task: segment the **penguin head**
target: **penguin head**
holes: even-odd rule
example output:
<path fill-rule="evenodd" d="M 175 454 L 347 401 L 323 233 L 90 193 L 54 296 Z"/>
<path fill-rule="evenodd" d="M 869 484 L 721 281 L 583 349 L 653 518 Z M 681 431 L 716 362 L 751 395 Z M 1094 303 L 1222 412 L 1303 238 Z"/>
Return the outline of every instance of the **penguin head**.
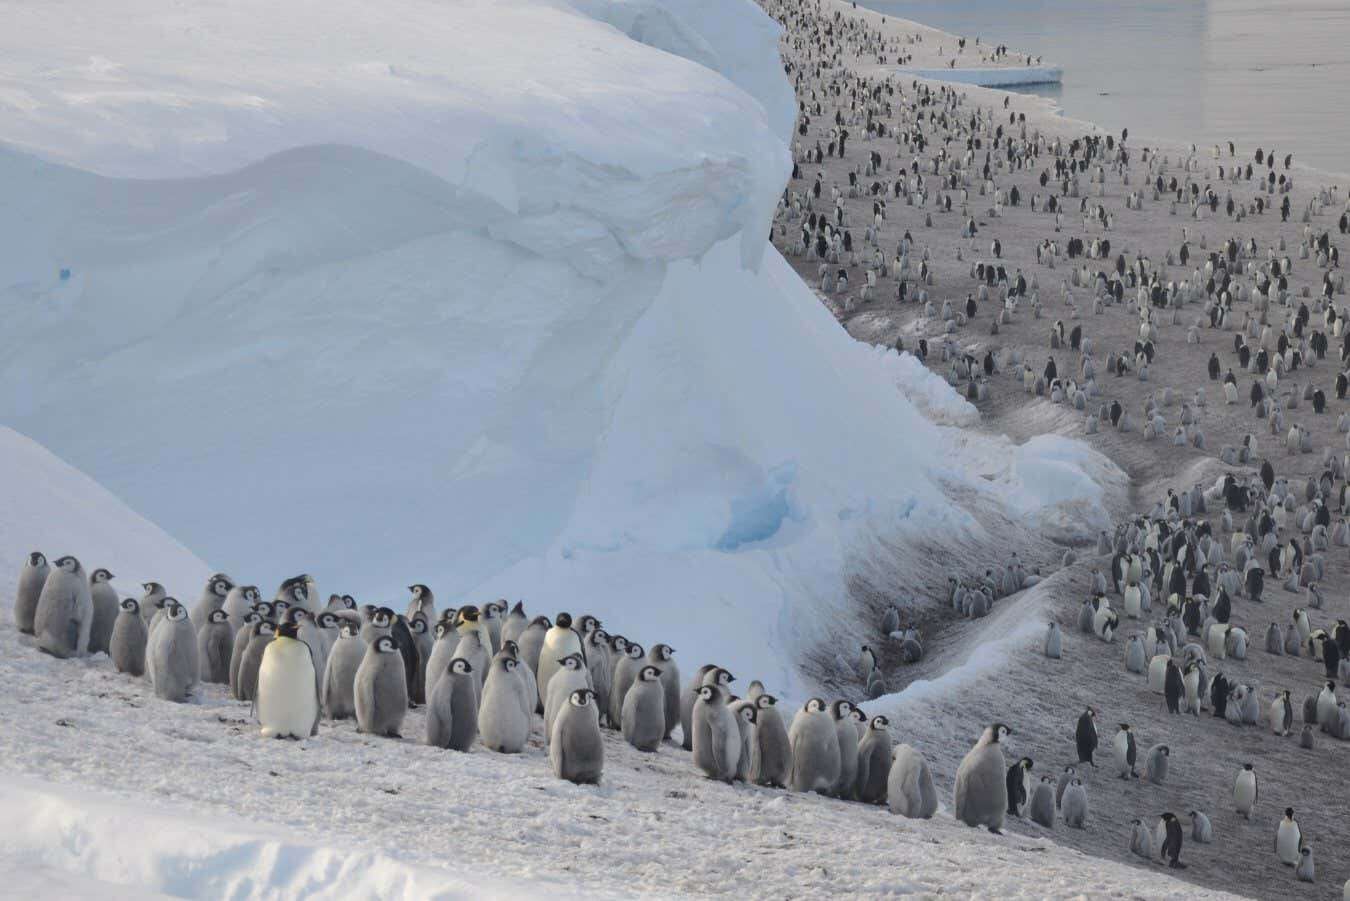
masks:
<path fill-rule="evenodd" d="M 588 614 L 581 616 L 577 623 L 578 630 L 584 635 L 591 633 L 600 627 L 601 623 L 596 617 Z M 563 625 L 560 621 L 559 625 Z"/>
<path fill-rule="evenodd" d="M 209 589 L 215 596 L 224 598 L 234 586 L 231 580 L 227 577 L 217 575 L 209 582 Z"/>
<path fill-rule="evenodd" d="M 1291 807 L 1286 807 L 1284 813 L 1285 818 L 1292 820 L 1294 815 L 1294 809 Z"/>
<path fill-rule="evenodd" d="M 501 645 L 501 651 L 507 654 L 518 661 L 520 656 L 519 647 L 516 641 L 508 639 L 504 639 Z"/>
<path fill-rule="evenodd" d="M 372 646 L 376 652 L 384 654 L 397 653 L 398 649 L 396 643 L 392 637 L 388 635 L 382 635 L 377 637 Z"/>
<path fill-rule="evenodd" d="M 651 654 L 654 658 L 663 662 L 669 661 L 673 657 L 675 650 L 668 645 L 663 643 L 658 643 L 652 647 Z"/>
<path fill-rule="evenodd" d="M 596 628 L 587 634 L 587 643 L 594 647 L 607 647 L 609 643 L 609 634 L 604 630 L 600 628 Z"/>
<path fill-rule="evenodd" d="M 286 599 L 278 597 L 273 599 L 272 604 L 272 609 L 275 615 L 279 618 L 284 618 L 286 614 L 291 608 L 291 604 Z"/>
<path fill-rule="evenodd" d="M 1167 745 L 1163 745 L 1158 748 L 1159 753 L 1164 757 L 1170 757 L 1170 749 Z"/>
<path fill-rule="evenodd" d="M 106 569 L 100 568 L 95 570 L 91 577 L 91 581 L 95 583 L 101 583 L 109 581 L 114 577 L 112 573 Z"/>
<path fill-rule="evenodd" d="M 1001 741 L 1012 734 L 1012 729 L 1005 724 L 996 722 L 989 727 L 990 736 L 992 743 L 997 743 Z"/>
<path fill-rule="evenodd" d="M 1249 772 L 1253 770 L 1253 763 L 1243 763 L 1243 770 Z"/>
<path fill-rule="evenodd" d="M 298 638 L 298 628 L 295 622 L 289 621 L 283 623 L 277 627 L 276 634 L 276 640 L 289 639 L 294 640 Z"/>
<path fill-rule="evenodd" d="M 524 617 L 525 615 L 524 609 L 522 601 L 517 601 L 515 605 L 511 609 L 512 616 L 513 615 Z"/>
<path fill-rule="evenodd" d="M 360 629 L 358 625 L 350 621 L 344 621 L 341 627 L 341 637 L 346 638 L 355 638 L 359 636 Z"/>
<path fill-rule="evenodd" d="M 420 612 L 415 614 L 408 622 L 410 630 L 415 634 L 426 634 L 428 630 L 427 622 L 424 616 Z"/>
<path fill-rule="evenodd" d="M 32 551 L 28 557 L 28 565 L 33 568 L 44 566 L 47 562 L 45 557 L 40 551 Z"/>
<path fill-rule="evenodd" d="M 560 612 L 557 616 L 555 622 L 556 627 L 563 629 L 571 629 L 573 624 L 573 619 L 569 613 L 565 612 Z"/>
<path fill-rule="evenodd" d="M 657 667 L 648 665 L 642 668 L 639 674 L 640 681 L 647 682 L 657 681 L 660 677 L 660 671 Z"/>
<path fill-rule="evenodd" d="M 610 650 L 620 656 L 627 656 L 628 646 L 628 641 L 623 635 L 610 635 Z"/>
<path fill-rule="evenodd" d="M 458 657 L 453 659 L 449 665 L 449 672 L 457 674 L 469 674 L 474 671 L 469 661 L 463 658 Z"/>
<path fill-rule="evenodd" d="M 834 719 L 838 721 L 851 718 L 851 713 L 853 709 L 853 705 L 848 701 L 840 699 L 831 704 L 830 711 Z"/>
<path fill-rule="evenodd" d="M 503 612 L 507 609 L 507 603 L 504 599 L 490 602 L 484 605 L 482 615 L 484 619 L 489 620 L 498 619 Z"/>
<path fill-rule="evenodd" d="M 228 614 L 222 609 L 214 609 L 208 615 L 208 623 L 213 624 L 217 624 L 226 623 L 228 620 Z"/>
<path fill-rule="evenodd" d="M 418 583 L 408 587 L 414 600 L 419 601 L 431 596 L 430 590 L 426 585 Z"/>
<path fill-rule="evenodd" d="M 1119 724 L 1119 730 L 1127 732 L 1130 730 L 1130 726 L 1124 722 Z"/>
<path fill-rule="evenodd" d="M 738 709 L 737 715 L 747 723 L 754 724 L 757 719 L 757 707 L 752 704 L 745 704 Z"/>
<path fill-rule="evenodd" d="M 719 686 L 726 686 L 735 681 L 735 677 L 725 668 L 717 667 L 716 681 Z"/>
<path fill-rule="evenodd" d="M 871 718 L 869 724 L 869 728 L 876 731 L 883 731 L 887 730 L 889 723 L 888 718 L 883 715 L 878 715 Z"/>
<path fill-rule="evenodd" d="M 358 605 L 353 596 L 344 594 L 341 598 L 342 605 L 347 609 L 352 610 L 356 610 Z"/>
<path fill-rule="evenodd" d="M 327 629 L 334 629 L 338 628 L 340 621 L 339 617 L 334 613 L 330 611 L 324 611 L 317 617 L 317 624 L 320 628 Z"/>
<path fill-rule="evenodd" d="M 580 708 L 590 705 L 595 693 L 591 689 L 585 688 L 574 690 L 569 697 L 569 702 L 572 706 Z"/>
<path fill-rule="evenodd" d="M 55 562 L 56 567 L 70 574 L 75 574 L 79 572 L 81 567 L 79 562 L 75 557 L 67 555 L 59 558 Z"/>
<path fill-rule="evenodd" d="M 637 660 L 643 659 L 645 655 L 644 647 L 636 642 L 629 642 L 627 646 L 627 655 L 630 659 Z"/>
<path fill-rule="evenodd" d="M 386 628 L 391 626 L 393 618 L 392 613 L 388 608 L 375 608 L 370 611 L 369 620 L 372 625 L 378 628 Z"/>
<path fill-rule="evenodd" d="M 755 700 L 756 705 L 762 709 L 770 708 L 776 705 L 777 701 L 776 697 L 766 693 L 762 693 Z"/>
<path fill-rule="evenodd" d="M 582 655 L 576 653 L 572 653 L 558 659 L 558 664 L 563 668 L 575 671 L 579 671 L 584 668 Z"/>
<path fill-rule="evenodd" d="M 850 716 L 855 722 L 865 726 L 868 722 L 868 718 L 864 711 L 855 706 L 851 711 Z"/>
<path fill-rule="evenodd" d="M 240 590 L 245 601 L 250 604 L 256 603 L 260 598 L 259 589 L 255 586 L 245 586 Z"/>
<path fill-rule="evenodd" d="M 187 620 L 188 616 L 186 609 L 173 598 L 169 597 L 164 599 L 163 606 L 166 617 L 170 620 L 175 622 Z"/>
<path fill-rule="evenodd" d="M 716 685 L 701 685 L 696 689 L 696 693 L 700 699 L 708 703 L 712 703 L 720 699 L 722 695 Z"/>
<path fill-rule="evenodd" d="M 132 614 L 139 614 L 140 604 L 133 598 L 124 598 L 120 603 L 120 609 Z"/>
<path fill-rule="evenodd" d="M 247 611 L 242 619 L 246 626 L 250 627 L 258 622 L 262 619 L 256 611 Z"/>
<path fill-rule="evenodd" d="M 265 601 L 260 601 L 255 605 L 254 610 L 258 615 L 260 619 L 271 619 L 273 614 L 273 603 Z"/>

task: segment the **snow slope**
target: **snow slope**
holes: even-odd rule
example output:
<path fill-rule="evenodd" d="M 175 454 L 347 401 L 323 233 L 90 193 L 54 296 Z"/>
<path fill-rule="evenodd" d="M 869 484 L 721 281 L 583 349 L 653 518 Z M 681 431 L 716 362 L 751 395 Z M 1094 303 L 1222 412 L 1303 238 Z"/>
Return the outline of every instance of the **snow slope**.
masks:
<path fill-rule="evenodd" d="M 986 469 L 1006 448 L 951 439 L 904 396 L 912 384 L 925 409 L 960 407 L 952 395 L 897 357 L 853 343 L 764 239 L 786 174 L 793 103 L 776 51 L 777 28 L 750 0 L 430 2 L 209 2 L 3 4 L 0 179 L 0 361 L 0 418 L 44 443 L 241 580 L 267 586 L 300 570 L 363 600 L 397 600 L 411 581 L 430 583 L 444 600 L 522 597 L 534 611 L 581 610 L 798 689 L 797 650 L 841 612 L 849 553 L 871 535 L 967 536 L 979 527 L 947 494 L 954 482 L 993 500 L 1019 496 L 1018 516 L 1041 522 L 1035 465 Z"/>

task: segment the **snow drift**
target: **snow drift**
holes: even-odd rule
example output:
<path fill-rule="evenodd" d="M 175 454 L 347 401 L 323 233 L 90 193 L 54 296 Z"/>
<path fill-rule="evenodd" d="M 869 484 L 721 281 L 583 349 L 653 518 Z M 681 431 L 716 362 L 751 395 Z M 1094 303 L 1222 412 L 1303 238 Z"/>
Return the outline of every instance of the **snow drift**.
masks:
<path fill-rule="evenodd" d="M 956 479 L 985 494 L 1016 493 L 1020 515 L 1077 501 L 1021 488 L 1034 460 L 975 479 L 971 471 L 1007 449 L 953 442 L 896 388 L 914 384 L 928 410 L 961 405 L 913 364 L 852 342 L 764 238 L 786 174 L 794 103 L 776 52 L 778 27 L 748 0 L 562 0 L 233 3 L 126 4 L 20 5 L 6 11 L 0 150 L 0 316 L 0 417 L 81 468 L 236 578 L 266 586 L 301 569 L 364 600 L 394 600 L 411 580 L 429 582 L 446 601 L 520 596 L 533 611 L 589 610 L 648 643 L 659 639 L 795 687 L 791 648 L 818 625 L 809 608 L 842 595 L 844 560 L 861 533 L 944 535 L 976 526 L 938 487 Z"/>

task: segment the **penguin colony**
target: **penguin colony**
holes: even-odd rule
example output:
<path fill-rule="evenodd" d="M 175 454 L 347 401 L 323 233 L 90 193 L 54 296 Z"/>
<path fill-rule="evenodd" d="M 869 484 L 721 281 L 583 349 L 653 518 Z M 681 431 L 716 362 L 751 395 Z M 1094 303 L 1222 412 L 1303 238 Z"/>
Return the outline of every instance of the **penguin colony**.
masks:
<path fill-rule="evenodd" d="M 912 80 L 887 67 L 922 38 L 880 16 L 833 3 L 760 0 L 785 30 L 780 49 L 798 100 L 792 175 L 776 211 L 771 239 L 855 338 L 914 354 L 979 408 L 1034 406 L 1054 413 L 1057 431 L 1080 430 L 1109 454 L 1175 456 L 1172 472 L 1209 459 L 1147 510 L 1100 539 L 1097 556 L 1066 553 L 1062 565 L 1089 582 L 1072 614 L 1047 623 L 1036 650 L 1052 661 L 1076 654 L 1110 655 L 1169 715 L 1253 727 L 1312 752 L 1350 736 L 1336 691 L 1350 676 L 1343 601 L 1324 596 L 1324 586 L 1343 572 L 1350 531 L 1345 471 L 1350 465 L 1350 330 L 1345 327 L 1340 245 L 1350 231 L 1350 203 L 1342 187 L 1297 184 L 1291 153 L 1232 145 L 1179 153 L 1140 146 L 1123 133 L 1042 131 L 1016 111 L 1015 96 Z M 1108 725 L 1101 746 L 1127 784 L 1186 779 L 1187 729 L 1145 737 Z M 997 568 L 982 578 L 948 577 L 948 600 L 959 614 L 982 617 L 1003 593 L 1003 573 Z M 1005 788 L 1016 810 L 1037 821 L 1039 776 L 1020 779 L 1010 766 Z M 1141 810 L 1140 827 L 1154 861 L 1171 830 L 1159 812 Z M 1261 679 L 1262 664 L 1272 655 L 1298 654 L 1300 675 Z M 1196 843 L 1211 840 L 1215 829 L 1204 811 L 1175 810 L 1175 819 L 1190 822 Z M 1055 793 L 1103 774 L 1080 758 L 1076 775 L 1059 779 Z M 1237 799 L 1242 770 L 1212 792 Z"/>
<path fill-rule="evenodd" d="M 89 574 L 73 555 L 52 561 L 36 550 L 25 557 L 14 605 L 17 628 L 33 636 L 38 650 L 62 659 L 106 652 L 117 672 L 149 680 L 156 697 L 175 702 L 189 701 L 200 683 L 226 684 L 231 698 L 248 704 L 264 738 L 303 740 L 319 735 L 321 722 L 354 718 L 359 732 L 399 740 L 409 708 L 426 707 L 424 743 L 449 750 L 521 753 L 538 727 L 555 776 L 578 784 L 599 783 L 604 775 L 604 730 L 614 730 L 639 751 L 658 752 L 666 745 L 690 750 L 692 763 L 706 778 L 808 792 L 883 806 L 909 818 L 931 818 L 939 807 L 932 774 L 921 752 L 893 740 L 886 716 L 868 717 L 850 701 L 811 698 L 788 719 L 758 680 L 750 683 L 743 698 L 732 690 L 737 677 L 721 666 L 703 665 L 686 682 L 667 643 L 642 644 L 605 630 L 595 616 L 528 616 L 522 603 L 496 602 L 439 609 L 427 585 L 413 584 L 405 613 L 334 593 L 321 605 L 314 579 L 306 574 L 286 579 L 268 601 L 255 586 L 241 586 L 222 572 L 211 576 L 191 611 L 156 582 L 144 582 L 142 598 L 118 598 L 105 568 Z M 1010 730 L 995 724 L 971 753 L 980 760 L 958 776 L 956 798 L 967 822 L 997 830 L 1007 806 L 1000 741 Z"/>

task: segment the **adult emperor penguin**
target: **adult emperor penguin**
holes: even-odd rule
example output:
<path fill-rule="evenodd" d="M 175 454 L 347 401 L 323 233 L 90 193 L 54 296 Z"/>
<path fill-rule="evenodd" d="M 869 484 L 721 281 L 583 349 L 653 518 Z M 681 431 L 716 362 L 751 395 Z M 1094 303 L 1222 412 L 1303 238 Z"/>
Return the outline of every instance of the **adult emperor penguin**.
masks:
<path fill-rule="evenodd" d="M 831 705 L 831 714 L 834 719 L 838 741 L 840 762 L 840 774 L 833 791 L 836 797 L 846 799 L 851 796 L 856 781 L 858 736 L 853 724 L 853 705 L 845 700 L 838 700 Z"/>
<path fill-rule="evenodd" d="M 121 602 L 119 615 L 115 623 L 110 641 L 109 654 L 117 671 L 139 677 L 145 673 L 145 654 L 148 636 L 146 624 L 140 616 L 139 604 L 134 598 L 126 598 Z"/>
<path fill-rule="evenodd" d="M 186 609 L 173 598 L 166 598 L 164 606 L 164 619 L 150 634 L 146 654 L 147 668 L 156 696 L 166 700 L 181 702 L 186 700 L 199 679 L 199 661 L 196 635 Z"/>
<path fill-rule="evenodd" d="M 1090 705 L 1079 718 L 1077 723 L 1075 736 L 1077 745 L 1078 763 L 1086 763 L 1094 767 L 1096 766 L 1093 758 L 1098 745 L 1098 734 L 1096 726 L 1096 711 Z"/>
<path fill-rule="evenodd" d="M 192 609 L 190 619 L 196 629 L 207 621 L 212 610 L 222 609 L 227 596 L 234 585 L 233 581 L 226 575 L 218 573 L 209 578 L 197 603 Z"/>
<path fill-rule="evenodd" d="M 33 551 L 27 557 L 23 568 L 20 573 L 14 611 L 15 625 L 22 634 L 34 634 L 34 621 L 39 599 L 50 569 L 47 559 L 41 552 Z"/>
<path fill-rule="evenodd" d="M 573 622 L 571 615 L 564 612 L 558 614 L 552 627 L 546 633 L 540 655 L 537 679 L 541 695 L 547 700 L 550 681 L 561 665 L 561 661 L 568 656 L 574 654 L 579 656 L 584 664 L 585 657 L 580 635 L 572 628 Z"/>
<path fill-rule="evenodd" d="M 1138 778 L 1138 773 L 1136 769 L 1137 749 L 1134 735 L 1129 725 L 1121 723 L 1112 744 L 1114 759 L 1120 778 L 1124 779 L 1130 777 Z"/>
<path fill-rule="evenodd" d="M 90 578 L 90 591 L 93 613 L 88 646 L 88 653 L 108 652 L 111 636 L 120 608 L 117 593 L 110 582 L 114 575 L 106 569 L 100 568 L 94 571 Z"/>
<path fill-rule="evenodd" d="M 1174 661 L 1167 658 L 1164 680 L 1164 695 L 1168 712 L 1175 715 L 1181 713 L 1181 702 L 1185 692 L 1183 677 L 1179 668 Z"/>
<path fill-rule="evenodd" d="M 1315 882 L 1315 866 L 1313 858 L 1313 852 L 1311 846 L 1304 846 L 1300 851 L 1300 860 L 1296 867 L 1295 874 L 1298 881 L 1311 883 Z"/>
<path fill-rule="evenodd" d="M 72 556 L 64 556 L 53 562 L 40 593 L 34 619 L 34 628 L 40 650 L 59 658 L 83 656 L 87 651 L 93 616 L 93 607 L 88 577 L 78 560 Z"/>
<path fill-rule="evenodd" d="M 1002 751 L 1002 740 L 1011 734 L 1011 729 L 1002 723 L 995 723 L 987 727 L 974 747 L 963 758 L 956 775 L 954 793 L 954 812 L 956 819 L 972 827 L 984 825 L 994 834 L 1000 834 L 1007 810 L 1006 765 Z M 1053 789 L 1050 797 L 1053 803 Z"/>
<path fill-rule="evenodd" d="M 902 744 L 896 747 L 887 782 L 887 803 L 892 813 L 910 818 L 929 819 L 935 814 L 938 806 L 936 793 L 929 767 L 922 755 L 908 744 Z"/>
<path fill-rule="evenodd" d="M 1127 640 L 1125 650 L 1125 661 L 1127 671 L 1138 674 L 1145 673 L 1147 665 L 1144 643 L 1140 635 L 1136 634 L 1130 636 Z"/>
<path fill-rule="evenodd" d="M 356 676 L 367 651 L 367 645 L 360 637 L 360 629 L 354 622 L 344 622 L 339 637 L 329 654 L 322 682 L 321 700 L 324 713 L 332 720 L 351 718 L 355 715 L 355 702 L 354 689 Z"/>
<path fill-rule="evenodd" d="M 1272 730 L 1276 735 L 1287 736 L 1291 734 L 1293 722 L 1293 708 L 1290 690 L 1282 690 L 1271 703 L 1268 714 L 1269 722 Z"/>
<path fill-rule="evenodd" d="M 834 722 L 823 700 L 811 697 L 795 716 L 789 730 L 789 739 L 791 767 L 787 785 L 792 791 L 828 793 L 838 782 L 840 763 L 838 737 Z"/>
<path fill-rule="evenodd" d="M 791 767 L 791 747 L 787 728 L 777 707 L 777 699 L 772 695 L 761 693 L 753 697 L 758 709 L 755 733 L 755 747 L 752 757 L 751 778 L 756 784 L 778 788 L 786 788 Z"/>
<path fill-rule="evenodd" d="M 380 635 L 366 647 L 364 656 L 355 676 L 353 689 L 354 709 L 358 732 L 401 738 L 401 728 L 408 709 L 408 691 L 406 674 L 402 658 L 395 640 L 389 635 Z"/>
<path fill-rule="evenodd" d="M 1167 812 L 1162 815 L 1160 824 L 1164 830 L 1164 837 L 1159 850 L 1160 856 L 1168 860 L 1168 868 L 1183 869 L 1187 866 L 1179 861 L 1184 839 L 1180 823 L 1173 813 Z"/>
<path fill-rule="evenodd" d="M 297 637 L 297 625 L 288 622 L 279 626 L 275 638 L 267 644 L 259 671 L 255 708 L 263 737 L 302 739 L 317 734 L 320 711 L 315 664 L 311 648 Z M 223 609 L 211 609 L 209 616 L 228 630 L 228 616 Z"/>
<path fill-rule="evenodd" d="M 477 727 L 485 746 L 500 753 L 520 753 L 528 741 L 533 705 L 526 696 L 527 686 L 516 670 L 523 665 L 504 648 L 492 661 L 484 687 L 481 706 L 478 711 Z"/>
<path fill-rule="evenodd" d="M 198 657 L 200 669 L 200 680 L 207 683 L 222 684 L 229 684 L 231 660 L 235 636 L 229 624 L 228 615 L 224 609 L 215 609 L 210 612 L 207 622 L 201 624 L 197 630 Z"/>
<path fill-rule="evenodd" d="M 737 771 L 741 746 L 739 728 L 726 702 L 726 695 L 718 685 L 702 685 L 698 691 L 698 697 L 692 713 L 693 747 L 694 764 L 710 779 L 731 782 Z M 854 737 L 856 747 L 856 733 L 852 732 L 851 724 L 845 723 Z M 856 757 L 852 769 L 856 772 Z"/>
<path fill-rule="evenodd" d="M 651 752 L 658 750 L 665 733 L 666 716 L 665 711 L 665 692 L 661 680 L 661 669 L 657 666 L 648 664 L 641 667 L 636 681 L 631 684 L 624 697 L 619 719 L 622 734 L 629 744 L 640 751 Z"/>
<path fill-rule="evenodd" d="M 1275 841 L 1275 850 L 1280 862 L 1287 866 L 1296 866 L 1300 858 L 1300 851 L 1303 846 L 1303 839 L 1299 825 L 1294 818 L 1294 808 L 1286 808 L 1283 817 L 1278 825 Z"/>
<path fill-rule="evenodd" d="M 1259 792 L 1258 780 L 1251 763 L 1245 763 L 1236 778 L 1233 791 L 1234 803 L 1236 812 L 1249 820 L 1256 804 Z"/>
<path fill-rule="evenodd" d="M 1033 765 L 1032 759 L 1024 756 L 1008 768 L 1005 781 L 1008 798 L 1008 816 L 1020 816 L 1029 799 L 1029 794 L 1027 778 Z"/>
<path fill-rule="evenodd" d="M 594 703 L 594 691 L 584 687 L 574 690 L 554 721 L 549 744 L 549 756 L 555 777 L 579 784 L 597 784 L 603 774 L 604 748 L 599 726 L 598 712 Z"/>
<path fill-rule="evenodd" d="M 643 666 L 652 664 L 644 664 L 645 658 L 643 647 L 636 642 L 629 642 L 625 639 L 622 644 L 623 655 L 617 659 L 611 686 L 610 702 L 611 706 L 608 719 L 611 724 L 621 723 L 623 706 L 628 692 L 637 680 Z M 680 713 L 679 698 L 675 705 L 675 717 L 678 723 Z"/>
<path fill-rule="evenodd" d="M 675 650 L 667 644 L 657 642 L 649 651 L 646 660 L 647 664 L 658 668 L 660 672 L 660 680 L 664 693 L 664 708 L 665 724 L 663 738 L 669 739 L 674 729 L 680 722 L 680 674 L 678 666 L 674 659 Z"/>
<path fill-rule="evenodd" d="M 1035 785 L 1028 806 L 1029 819 L 1043 827 L 1053 829 L 1055 820 L 1054 787 L 1054 781 L 1048 776 L 1042 776 L 1040 781 Z"/>
<path fill-rule="evenodd" d="M 427 704 L 426 729 L 426 743 L 433 747 L 468 752 L 478 735 L 479 711 L 479 693 L 478 678 L 467 659 L 457 657 L 451 662 L 445 675 L 438 679 Z M 502 708 L 511 708 L 510 714 L 519 713 L 518 699 L 508 699 Z"/>
<path fill-rule="evenodd" d="M 1084 828 L 1088 809 L 1088 799 L 1085 787 L 1080 779 L 1074 778 L 1065 791 L 1061 805 L 1062 815 L 1066 825 L 1075 828 Z"/>
<path fill-rule="evenodd" d="M 887 785 L 893 756 L 893 745 L 889 732 L 889 719 L 878 714 L 869 720 L 867 729 L 858 746 L 858 764 L 854 795 L 858 801 L 869 804 L 882 804 L 886 802 Z"/>

